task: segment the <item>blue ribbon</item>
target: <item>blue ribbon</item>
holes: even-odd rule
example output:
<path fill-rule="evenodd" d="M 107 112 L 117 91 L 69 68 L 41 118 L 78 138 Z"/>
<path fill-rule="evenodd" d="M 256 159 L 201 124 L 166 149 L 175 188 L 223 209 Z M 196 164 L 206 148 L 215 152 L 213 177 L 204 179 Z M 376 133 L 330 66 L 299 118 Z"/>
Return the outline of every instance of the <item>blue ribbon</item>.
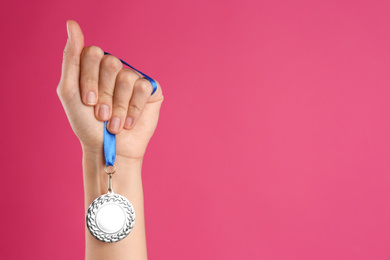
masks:
<path fill-rule="evenodd" d="M 108 121 L 104 122 L 104 154 L 107 168 L 109 166 L 113 166 L 115 161 L 116 153 L 116 139 L 115 134 L 110 133 L 107 129 L 107 122 Z"/>
<path fill-rule="evenodd" d="M 107 168 L 109 166 L 113 166 L 115 161 L 116 153 L 116 139 L 115 134 L 110 133 L 107 129 L 107 122 L 108 121 L 104 122 L 104 154 Z M 152 84 L 153 90 L 152 95 L 151 93 L 152 96 L 157 89 L 157 83 L 151 78 L 145 74 L 138 70 L 133 67 L 124 61 L 120 59 L 119 59 L 122 63 L 128 66 L 134 70 L 138 72 L 143 76 Z M 112 55 L 112 54 L 105 52 L 103 53 L 106 55 Z"/>
<path fill-rule="evenodd" d="M 139 73 L 143 76 L 152 84 L 153 90 L 151 95 L 153 95 L 157 89 L 157 84 L 154 79 L 153 79 L 140 71 L 136 69 L 121 59 L 118 58 L 121 62 L 131 68 Z M 107 52 L 104 52 L 105 55 L 113 55 Z"/>

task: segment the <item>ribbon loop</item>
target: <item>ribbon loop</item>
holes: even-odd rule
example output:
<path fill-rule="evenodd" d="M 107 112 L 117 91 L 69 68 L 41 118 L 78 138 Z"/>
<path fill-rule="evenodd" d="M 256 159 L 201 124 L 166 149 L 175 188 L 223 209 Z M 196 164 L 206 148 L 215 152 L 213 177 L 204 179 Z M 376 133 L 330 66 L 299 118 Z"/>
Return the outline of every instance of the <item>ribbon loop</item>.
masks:
<path fill-rule="evenodd" d="M 131 68 L 139 73 L 147 79 L 151 84 L 153 88 L 153 90 L 151 94 L 152 95 L 154 94 L 157 89 L 157 84 L 154 79 L 153 79 L 140 71 L 136 69 L 132 66 L 127 63 L 121 59 L 118 58 L 121 62 Z M 113 55 L 107 52 L 104 52 L 105 55 Z"/>
<path fill-rule="evenodd" d="M 115 159 L 116 155 L 116 139 L 115 134 L 110 133 L 107 129 L 107 122 L 108 121 L 104 122 L 104 154 L 107 168 L 109 166 L 114 166 Z M 153 90 L 151 95 L 155 94 L 154 93 L 157 89 L 157 83 L 151 78 L 145 74 L 138 70 L 133 67 L 124 61 L 120 59 L 119 59 L 122 63 L 126 65 L 136 71 L 142 75 L 152 84 Z M 105 55 L 113 55 L 107 52 L 104 52 Z"/>

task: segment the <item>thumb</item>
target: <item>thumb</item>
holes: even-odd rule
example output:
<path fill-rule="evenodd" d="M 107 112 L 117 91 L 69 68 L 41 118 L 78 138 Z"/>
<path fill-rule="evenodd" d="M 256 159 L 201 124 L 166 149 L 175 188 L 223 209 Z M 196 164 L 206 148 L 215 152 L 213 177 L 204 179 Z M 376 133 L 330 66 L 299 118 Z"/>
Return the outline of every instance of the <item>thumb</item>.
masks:
<path fill-rule="evenodd" d="M 59 87 L 62 88 L 66 92 L 70 92 L 79 91 L 79 84 L 80 62 L 80 56 L 84 46 L 84 37 L 80 27 L 76 21 L 72 20 L 67 20 L 67 29 L 68 37 L 66 45 L 63 54 L 62 72 Z"/>

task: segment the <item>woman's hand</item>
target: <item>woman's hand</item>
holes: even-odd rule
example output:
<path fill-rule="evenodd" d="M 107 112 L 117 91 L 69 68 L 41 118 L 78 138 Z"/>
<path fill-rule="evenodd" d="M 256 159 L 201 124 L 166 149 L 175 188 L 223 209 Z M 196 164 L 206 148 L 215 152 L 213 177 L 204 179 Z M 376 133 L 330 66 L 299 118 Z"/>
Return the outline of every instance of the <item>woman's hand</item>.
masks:
<path fill-rule="evenodd" d="M 107 127 L 110 132 L 117 135 L 117 155 L 129 158 L 142 159 L 148 143 L 154 132 L 158 122 L 159 112 L 163 99 L 162 89 L 159 83 L 155 93 L 151 95 L 153 90 L 150 82 L 134 71 L 123 66 L 119 59 L 111 55 L 104 55 L 103 50 L 95 46 L 84 47 L 84 37 L 78 23 L 71 20 L 67 22 L 68 30 L 68 38 L 63 55 L 62 74 L 57 90 L 58 95 L 66 112 L 69 121 L 74 132 L 79 139 L 84 150 L 99 153 L 103 153 L 103 121 L 109 121 Z"/>

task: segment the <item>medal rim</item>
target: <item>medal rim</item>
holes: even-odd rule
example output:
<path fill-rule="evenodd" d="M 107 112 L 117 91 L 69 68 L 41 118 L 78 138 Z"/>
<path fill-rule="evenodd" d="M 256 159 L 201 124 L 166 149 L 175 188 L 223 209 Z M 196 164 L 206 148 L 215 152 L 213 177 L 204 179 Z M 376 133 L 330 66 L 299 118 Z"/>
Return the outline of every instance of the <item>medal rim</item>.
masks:
<path fill-rule="evenodd" d="M 109 192 L 98 197 L 91 203 L 88 209 L 86 217 L 86 222 L 88 229 L 92 236 L 101 241 L 110 243 L 117 242 L 125 238 L 132 230 L 134 226 L 135 220 L 135 212 L 133 207 L 129 200 L 125 197 L 119 194 L 113 192 Z M 107 204 L 113 204 L 120 204 L 117 206 L 121 207 L 125 214 L 125 221 L 123 227 L 119 231 L 112 233 L 108 233 L 100 229 L 96 222 L 96 218 L 97 214 L 102 207 Z"/>

